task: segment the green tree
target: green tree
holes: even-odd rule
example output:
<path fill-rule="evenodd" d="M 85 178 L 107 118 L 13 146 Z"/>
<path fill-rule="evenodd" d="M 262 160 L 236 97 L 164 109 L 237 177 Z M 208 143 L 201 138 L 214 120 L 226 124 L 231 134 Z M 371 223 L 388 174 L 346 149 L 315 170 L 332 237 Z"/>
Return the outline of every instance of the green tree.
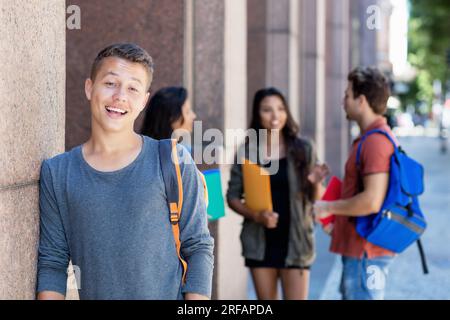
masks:
<path fill-rule="evenodd" d="M 434 80 L 439 80 L 445 84 L 449 77 L 448 66 L 446 62 L 446 54 L 450 47 L 450 0 L 409 0 L 410 8 L 409 35 L 409 62 L 418 69 L 418 75 L 416 81 L 417 92 L 416 99 L 424 101 L 431 105 L 433 98 L 433 90 L 432 85 Z"/>

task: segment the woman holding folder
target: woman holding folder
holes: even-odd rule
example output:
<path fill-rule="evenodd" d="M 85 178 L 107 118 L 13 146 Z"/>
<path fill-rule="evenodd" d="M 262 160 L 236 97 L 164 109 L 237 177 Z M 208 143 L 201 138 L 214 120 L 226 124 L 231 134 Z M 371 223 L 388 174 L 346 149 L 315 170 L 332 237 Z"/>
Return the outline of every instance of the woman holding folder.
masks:
<path fill-rule="evenodd" d="M 275 88 L 261 89 L 255 94 L 250 128 L 258 133 L 260 129 L 267 129 L 267 142 L 261 146 L 261 138 L 256 144 L 249 140 L 240 147 L 232 168 L 227 195 L 227 200 L 231 209 L 244 217 L 241 240 L 246 266 L 250 268 L 258 299 L 277 299 L 277 281 L 281 279 L 284 299 L 307 299 L 309 283 L 309 269 L 315 258 L 314 239 L 314 221 L 312 213 L 312 204 L 322 193 L 321 183 L 328 170 L 326 166 L 318 166 L 313 145 L 310 141 L 299 137 L 299 127 L 293 120 L 284 96 Z M 279 168 L 269 176 L 270 186 L 264 190 L 264 178 L 257 178 L 249 183 L 249 175 L 248 160 L 245 164 L 237 157 L 242 154 L 248 155 L 251 161 L 262 167 Z M 266 205 L 264 209 L 258 207 L 249 197 L 259 192 L 262 202 L 270 196 L 271 203 Z M 258 154 L 268 155 L 262 159 Z M 261 148 L 266 149 L 261 153 Z"/>

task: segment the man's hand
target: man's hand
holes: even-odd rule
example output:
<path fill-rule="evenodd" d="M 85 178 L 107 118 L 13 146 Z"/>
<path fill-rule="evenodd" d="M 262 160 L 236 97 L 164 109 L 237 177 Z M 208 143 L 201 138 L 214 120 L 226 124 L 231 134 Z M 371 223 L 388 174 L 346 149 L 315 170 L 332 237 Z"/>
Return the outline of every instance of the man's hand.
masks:
<path fill-rule="evenodd" d="M 334 223 L 331 222 L 329 223 L 328 224 L 323 226 L 323 228 L 324 232 L 328 234 L 329 235 L 331 235 L 334 227 Z"/>
<path fill-rule="evenodd" d="M 316 201 L 314 204 L 313 209 L 315 216 L 315 218 L 316 222 L 320 222 L 320 219 L 324 219 L 331 215 L 329 205 L 329 201 Z"/>
<path fill-rule="evenodd" d="M 369 215 L 378 212 L 381 208 L 388 188 L 389 174 L 385 173 L 380 173 L 376 174 L 371 174 L 363 177 L 364 191 L 351 198 L 332 201 L 316 201 L 314 205 L 314 211 L 317 219 L 325 218 L 330 215 L 330 212 L 336 215 L 351 216 L 356 217 Z"/>
<path fill-rule="evenodd" d="M 278 219 L 279 216 L 278 213 L 266 210 L 259 213 L 255 215 L 255 221 L 263 225 L 268 229 L 272 229 L 277 227 Z"/>
<path fill-rule="evenodd" d="M 316 164 L 311 171 L 308 176 L 308 180 L 313 184 L 321 184 L 330 173 L 330 171 L 329 167 L 325 164 Z"/>

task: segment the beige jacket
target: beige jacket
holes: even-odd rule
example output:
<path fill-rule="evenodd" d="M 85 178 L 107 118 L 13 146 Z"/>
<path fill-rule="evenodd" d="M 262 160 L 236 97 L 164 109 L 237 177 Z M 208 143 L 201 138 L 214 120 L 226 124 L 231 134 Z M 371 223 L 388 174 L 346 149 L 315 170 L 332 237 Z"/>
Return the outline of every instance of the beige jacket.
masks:
<path fill-rule="evenodd" d="M 288 248 L 288 253 L 286 259 L 286 265 L 291 266 L 310 267 L 315 258 L 314 237 L 314 220 L 312 216 L 312 203 L 308 202 L 304 204 L 298 195 L 300 188 L 300 181 L 298 181 L 294 166 L 294 161 L 288 152 L 288 177 L 290 205 L 290 224 Z M 265 235 L 264 226 L 248 219 L 244 219 L 243 226 L 240 237 L 242 245 L 242 253 L 245 258 L 263 261 L 265 252 Z M 244 195 L 241 165 L 234 162 L 231 171 L 231 175 L 228 186 L 227 199 L 243 199 Z M 308 161 L 309 168 L 312 168 L 317 161 L 313 143 L 305 139 L 301 139 L 305 149 Z M 242 152 L 242 148 L 250 148 L 244 144 L 239 150 Z M 249 159 L 256 163 L 256 159 Z"/>

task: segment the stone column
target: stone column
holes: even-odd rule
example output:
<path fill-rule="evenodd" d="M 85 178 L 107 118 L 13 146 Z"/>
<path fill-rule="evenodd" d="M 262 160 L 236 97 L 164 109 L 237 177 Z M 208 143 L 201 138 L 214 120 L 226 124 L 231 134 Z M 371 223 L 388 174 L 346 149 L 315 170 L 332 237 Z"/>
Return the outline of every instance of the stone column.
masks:
<path fill-rule="evenodd" d="M 250 115 L 253 98 L 256 91 L 264 87 L 273 86 L 281 90 L 289 102 L 290 100 L 290 85 L 289 80 L 294 75 L 290 73 L 290 58 L 291 54 L 290 47 L 291 37 L 290 12 L 290 0 L 248 0 L 248 54 L 247 58 L 248 86 L 248 94 L 247 101 Z"/>
<path fill-rule="evenodd" d="M 300 49 L 299 58 L 300 62 L 299 75 L 300 73 L 299 94 L 300 126 L 302 134 L 314 140 L 316 144 L 317 151 L 319 159 L 324 160 L 325 134 L 324 130 L 325 112 L 325 25 L 326 20 L 325 11 L 325 0 L 310 1 L 308 0 L 300 0 L 299 4 L 300 44 Z"/>
<path fill-rule="evenodd" d="M 350 70 L 360 65 L 360 52 L 361 46 L 360 31 L 361 24 L 360 17 L 360 3 L 359 5 L 360 0 L 350 0 L 350 15 L 351 19 L 350 32 Z"/>
<path fill-rule="evenodd" d="M 254 95 L 257 90 L 266 86 L 266 62 L 267 58 L 266 45 L 267 41 L 266 32 L 267 8 L 267 0 L 247 0 L 247 46 L 247 74 L 248 78 L 247 85 L 247 109 L 248 121 L 250 121 L 252 103 Z"/>
<path fill-rule="evenodd" d="M 202 122 L 202 132 L 195 128 L 194 139 L 202 138 L 204 132 L 209 129 L 213 129 L 224 136 L 227 128 L 246 128 L 246 0 L 195 0 L 187 2 L 187 13 L 191 12 L 192 16 L 186 18 L 187 24 L 192 26 L 191 45 L 185 48 L 189 62 L 185 65 L 187 86 L 192 88 L 192 95 L 194 109 L 197 115 L 197 120 Z M 247 274 L 241 255 L 239 237 L 242 219 L 226 207 L 226 216 L 217 221 L 210 223 L 210 229 L 215 239 L 215 266 L 213 284 L 213 299 L 246 299 L 247 283 Z M 212 165 L 201 164 L 200 168 L 219 168 L 221 173 L 223 192 L 225 197 L 229 176 L 230 166 L 222 162 Z M 201 151 L 198 141 L 195 141 L 194 158 L 198 158 L 197 152 Z M 205 141 L 200 145 L 208 145 L 211 141 Z M 225 141 L 225 154 L 228 141 Z M 187 29 L 186 34 L 191 34 Z"/>
<path fill-rule="evenodd" d="M 224 61 L 225 70 L 224 105 L 224 129 L 243 129 L 247 127 L 246 107 L 247 95 L 247 35 L 246 31 L 247 25 L 247 0 L 225 0 L 225 23 L 224 32 L 225 36 Z M 220 245 L 218 252 L 218 299 L 247 299 L 248 272 L 244 265 L 244 260 L 241 254 L 240 233 L 242 226 L 242 217 L 232 211 L 227 206 L 226 217 L 220 220 L 218 237 Z M 226 193 L 231 167 L 227 164 L 223 164 L 221 168 L 223 187 Z M 225 143 L 227 154 L 233 157 L 233 142 L 225 137 Z"/>
<path fill-rule="evenodd" d="M 42 160 L 53 156 L 64 151 L 64 132 L 65 110 L 64 106 L 65 88 L 65 40 L 66 14 L 65 1 L 61 0 L 46 1 L 34 0 L 0 0 L 0 20 L 2 24 L 2 35 L 0 39 L 0 58 L 3 62 L 0 77 L 0 97 L 2 101 L 0 108 L 0 222 L 0 299 L 35 299 L 37 250 L 39 223 L 38 187 L 39 172 Z"/>
<path fill-rule="evenodd" d="M 197 115 L 197 124 L 201 122 L 201 127 L 194 126 L 193 142 L 194 160 L 198 163 L 201 170 L 218 168 L 220 164 L 206 165 L 203 160 L 202 154 L 204 145 L 209 145 L 207 141 L 203 142 L 203 134 L 206 129 L 217 129 L 223 132 L 224 126 L 224 0 L 187 0 L 186 5 L 186 16 L 187 28 L 192 27 L 185 32 L 190 36 L 185 43 L 185 51 L 187 62 L 184 67 L 186 84 L 191 90 L 190 94 L 194 111 Z M 219 237 L 219 221 L 209 222 L 210 231 L 215 240 L 213 286 L 212 298 L 217 300 L 218 292 L 218 273 L 220 269 L 218 259 L 220 242 Z"/>
<path fill-rule="evenodd" d="M 390 21 L 393 10 L 393 6 L 390 0 L 379 0 L 378 2 L 381 9 L 381 23 L 380 28 L 377 32 L 377 65 L 380 70 L 386 74 L 392 75 L 393 70 L 393 66 L 389 56 L 390 50 Z"/>
<path fill-rule="evenodd" d="M 349 5 L 349 0 L 334 0 L 332 1 L 327 1 L 326 14 L 327 19 L 326 30 L 326 81 L 325 144 L 325 158 L 331 169 L 333 174 L 342 175 L 344 171 L 344 167 L 348 154 L 348 122 L 345 117 L 342 103 L 345 89 L 347 85 L 347 76 L 350 67 L 349 64 L 349 27 L 348 23 L 350 10 Z"/>
<path fill-rule="evenodd" d="M 367 66 L 376 66 L 377 62 L 377 29 L 374 29 L 372 24 L 374 21 L 370 17 L 376 11 L 373 11 L 373 6 L 376 6 L 381 9 L 379 6 L 378 0 L 360 0 L 356 2 L 358 7 L 359 29 L 359 61 L 360 65 Z"/>
<path fill-rule="evenodd" d="M 289 47 L 288 90 L 289 96 L 288 102 L 292 116 L 299 125 L 301 120 L 300 113 L 300 90 L 299 92 L 300 84 L 300 57 L 301 39 L 300 35 L 301 30 L 300 25 L 300 2 L 297 0 L 289 0 Z"/>
<path fill-rule="evenodd" d="M 267 58 L 266 63 L 266 77 L 265 81 L 267 86 L 274 86 L 281 90 L 289 101 L 290 92 L 289 91 L 289 74 L 290 62 L 289 57 L 290 49 L 289 42 L 290 34 L 290 0 L 267 0 L 266 45 Z"/>
<path fill-rule="evenodd" d="M 224 49 L 224 11 L 225 5 L 223 0 L 194 0 L 194 35 L 193 88 L 193 97 L 195 104 L 195 111 L 199 120 L 203 121 L 203 130 L 214 128 L 222 129 L 224 125 Z"/>

